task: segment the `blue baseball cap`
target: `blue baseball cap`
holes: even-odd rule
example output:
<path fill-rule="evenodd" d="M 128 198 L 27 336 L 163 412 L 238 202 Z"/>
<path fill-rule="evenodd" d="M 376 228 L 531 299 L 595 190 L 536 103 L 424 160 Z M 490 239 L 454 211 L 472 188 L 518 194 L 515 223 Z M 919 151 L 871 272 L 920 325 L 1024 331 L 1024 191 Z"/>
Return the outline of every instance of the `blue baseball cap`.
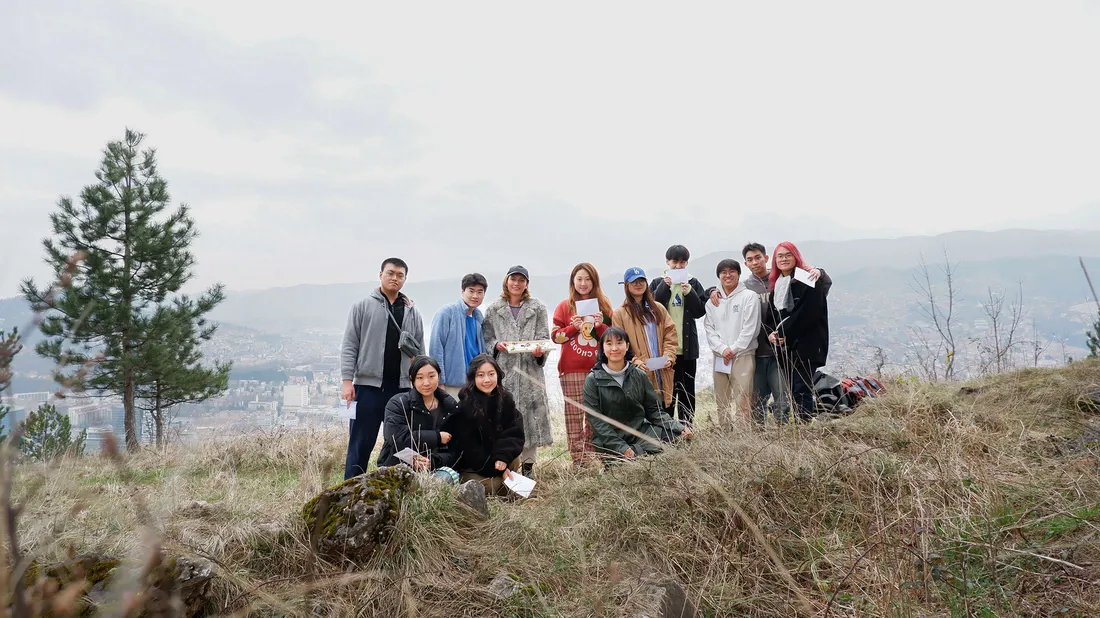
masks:
<path fill-rule="evenodd" d="M 627 284 L 640 278 L 644 279 L 646 276 L 643 270 L 637 267 L 634 267 L 627 269 L 620 284 Z"/>

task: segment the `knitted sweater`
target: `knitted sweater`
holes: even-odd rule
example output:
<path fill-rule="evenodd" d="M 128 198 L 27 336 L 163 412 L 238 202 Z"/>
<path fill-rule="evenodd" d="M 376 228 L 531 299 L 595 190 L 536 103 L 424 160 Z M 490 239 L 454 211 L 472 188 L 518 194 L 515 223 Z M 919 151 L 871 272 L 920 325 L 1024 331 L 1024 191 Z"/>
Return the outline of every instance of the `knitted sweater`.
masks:
<path fill-rule="evenodd" d="M 561 302 L 554 311 L 553 320 L 554 327 L 551 333 L 551 339 L 562 346 L 558 363 L 559 376 L 569 373 L 588 373 L 596 363 L 599 339 L 609 327 L 610 317 L 605 315 L 602 322 L 596 324 L 591 316 L 586 316 L 584 324 L 579 330 L 571 324 L 572 313 L 568 299 Z"/>

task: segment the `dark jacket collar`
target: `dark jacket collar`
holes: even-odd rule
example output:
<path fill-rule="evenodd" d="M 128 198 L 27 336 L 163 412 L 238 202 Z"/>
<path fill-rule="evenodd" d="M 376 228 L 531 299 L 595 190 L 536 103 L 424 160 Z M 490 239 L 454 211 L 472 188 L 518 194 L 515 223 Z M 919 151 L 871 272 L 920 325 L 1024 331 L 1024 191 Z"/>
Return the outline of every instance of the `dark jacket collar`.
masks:
<path fill-rule="evenodd" d="M 371 297 L 383 301 L 388 307 L 389 302 L 379 286 L 372 291 Z M 397 301 L 401 301 L 407 306 L 410 304 L 407 297 L 404 293 L 399 291 Z"/>
<path fill-rule="evenodd" d="M 598 362 L 593 368 L 591 372 L 601 386 L 612 385 L 619 387 L 618 381 Z M 635 371 L 642 371 L 631 363 L 627 363 L 626 370 L 624 374 L 624 386 L 626 382 Z"/>
<path fill-rule="evenodd" d="M 448 416 L 457 410 L 458 402 L 441 388 L 437 388 L 435 395 L 441 410 Z M 422 395 L 412 387 L 410 390 L 405 393 L 411 409 L 419 412 L 430 413 L 425 406 Z"/>

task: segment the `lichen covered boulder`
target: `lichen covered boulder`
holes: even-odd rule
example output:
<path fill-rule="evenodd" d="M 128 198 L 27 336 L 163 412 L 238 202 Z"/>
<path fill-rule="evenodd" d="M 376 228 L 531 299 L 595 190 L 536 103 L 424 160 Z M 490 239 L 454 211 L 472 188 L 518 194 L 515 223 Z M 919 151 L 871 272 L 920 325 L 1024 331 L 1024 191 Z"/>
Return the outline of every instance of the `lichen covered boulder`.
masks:
<path fill-rule="evenodd" d="M 380 468 L 374 472 L 354 477 L 325 490 L 305 504 L 301 511 L 301 517 L 311 544 L 319 554 L 332 558 L 344 558 L 361 565 L 371 556 L 392 528 L 399 512 L 401 498 L 415 487 L 415 474 L 407 465 Z"/>

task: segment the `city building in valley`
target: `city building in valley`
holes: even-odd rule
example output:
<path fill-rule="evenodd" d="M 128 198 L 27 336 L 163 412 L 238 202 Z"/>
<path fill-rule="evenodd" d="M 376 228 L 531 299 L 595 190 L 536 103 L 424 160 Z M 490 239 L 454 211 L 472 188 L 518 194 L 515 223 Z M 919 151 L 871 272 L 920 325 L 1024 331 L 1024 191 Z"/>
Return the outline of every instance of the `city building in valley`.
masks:
<path fill-rule="evenodd" d="M 309 406 L 309 386 L 305 384 L 289 384 L 283 387 L 283 408 L 299 408 Z"/>

